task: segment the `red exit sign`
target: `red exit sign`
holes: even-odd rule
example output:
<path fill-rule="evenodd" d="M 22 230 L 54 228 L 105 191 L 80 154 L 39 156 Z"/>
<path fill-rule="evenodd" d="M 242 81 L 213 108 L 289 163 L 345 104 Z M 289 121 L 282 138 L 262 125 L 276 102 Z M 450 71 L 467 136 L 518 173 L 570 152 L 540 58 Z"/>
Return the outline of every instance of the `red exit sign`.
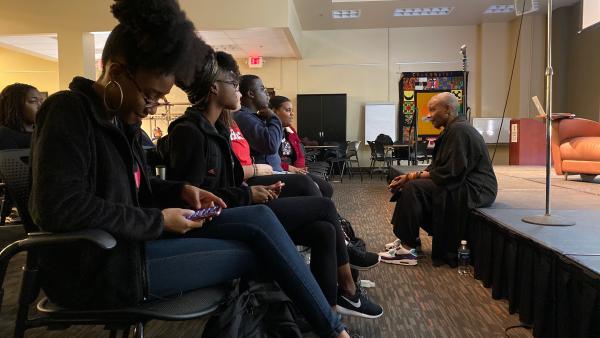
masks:
<path fill-rule="evenodd" d="M 250 57 L 248 58 L 248 62 L 249 68 L 262 68 L 264 63 L 263 58 L 262 56 L 258 56 L 256 57 Z"/>

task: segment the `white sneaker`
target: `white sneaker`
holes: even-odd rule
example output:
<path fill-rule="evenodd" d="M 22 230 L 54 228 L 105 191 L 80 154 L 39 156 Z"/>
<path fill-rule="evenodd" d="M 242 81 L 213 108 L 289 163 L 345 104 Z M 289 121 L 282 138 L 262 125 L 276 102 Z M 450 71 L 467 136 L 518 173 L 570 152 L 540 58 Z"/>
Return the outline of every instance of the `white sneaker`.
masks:
<path fill-rule="evenodd" d="M 415 249 L 408 250 L 400 246 L 400 247 L 388 250 L 390 251 L 378 253 L 381 257 L 381 262 L 386 263 L 392 264 L 412 266 L 417 265 L 417 255 Z"/>
<path fill-rule="evenodd" d="M 401 241 L 400 239 L 396 239 L 396 240 L 390 243 L 385 244 L 385 250 L 395 249 L 399 247 L 401 247 Z"/>

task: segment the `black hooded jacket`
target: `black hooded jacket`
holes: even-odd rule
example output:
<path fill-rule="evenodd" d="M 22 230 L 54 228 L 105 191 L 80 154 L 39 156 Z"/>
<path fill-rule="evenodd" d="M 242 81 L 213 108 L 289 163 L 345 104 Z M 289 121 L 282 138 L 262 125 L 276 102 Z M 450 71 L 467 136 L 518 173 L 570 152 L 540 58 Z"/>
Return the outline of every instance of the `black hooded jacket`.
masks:
<path fill-rule="evenodd" d="M 43 230 L 53 232 L 68 232 L 88 228 L 104 229 L 117 239 L 117 246 L 110 250 L 101 250 L 90 243 L 50 249 L 45 252 L 40 263 L 42 287 L 52 301 L 64 307 L 75 308 L 101 308 L 136 304 L 145 298 L 146 290 L 144 242 L 158 238 L 163 231 L 163 218 L 160 208 L 180 205 L 182 184 L 150 178 L 145 171 L 145 158 L 139 139 L 139 127 L 119 127 L 112 123 L 104 109 L 102 101 L 93 90 L 93 81 L 77 77 L 70 85 L 70 91 L 62 91 L 50 96 L 42 106 L 38 114 L 32 142 L 32 186 L 29 208 L 33 221 Z M 139 191 L 136 187 L 134 172 L 137 166 L 141 171 L 141 179 Z"/>
<path fill-rule="evenodd" d="M 168 135 L 159 140 L 158 149 L 166 164 L 166 169 L 167 178 L 173 180 L 184 181 L 200 188 L 208 190 L 222 198 L 229 207 L 250 205 L 252 200 L 250 187 L 243 185 L 243 170 L 240 163 L 231 150 L 229 129 L 218 120 L 214 127 L 200 111 L 193 107 L 189 107 L 184 115 L 171 123 L 168 129 Z"/>

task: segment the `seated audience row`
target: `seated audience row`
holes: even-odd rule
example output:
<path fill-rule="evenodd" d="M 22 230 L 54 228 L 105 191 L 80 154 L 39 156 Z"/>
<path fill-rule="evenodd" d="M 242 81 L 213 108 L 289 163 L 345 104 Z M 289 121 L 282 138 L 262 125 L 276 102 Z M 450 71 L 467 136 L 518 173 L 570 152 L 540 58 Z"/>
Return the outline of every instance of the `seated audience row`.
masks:
<path fill-rule="evenodd" d="M 435 95 L 428 104 L 433 127 L 444 129 L 435 145 L 432 162 L 425 170 L 396 177 L 388 187 L 397 203 L 392 220 L 394 234 L 399 238 L 379 254 L 364 251 L 360 256 L 349 249 L 332 196 L 333 188 L 325 179 L 308 173 L 300 140 L 293 126 L 293 102 L 282 95 L 270 98 L 260 77 L 240 74 L 235 58 L 225 52 L 216 52 L 195 34 L 193 26 L 174 0 L 152 0 L 142 6 L 137 0 L 118 0 L 111 8 L 119 23 L 109 35 L 102 56 L 103 69 L 98 81 L 75 77 L 67 90 L 54 94 L 44 102 L 37 88 L 17 82 L 0 92 L 0 149 L 31 148 L 32 183 L 29 210 L 36 225 L 48 232 L 69 232 L 91 227 L 105 230 L 118 240 L 115 249 L 105 251 L 88 244 L 51 250 L 40 262 L 42 287 L 48 297 L 59 306 L 76 309 L 94 309 L 133 305 L 260 273 L 277 282 L 321 337 L 350 337 L 338 313 L 378 319 L 384 310 L 357 288 L 350 269 L 367 270 L 382 262 L 416 266 L 420 227 L 434 236 L 432 254 L 434 264 L 456 265 L 456 247 L 467 226 L 469 210 L 492 204 L 497 194 L 497 183 L 484 141 L 474 128 L 458 117 L 458 99 L 448 92 Z M 159 179 L 149 172 L 142 142 L 149 139 L 140 128 L 142 119 L 155 112 L 175 84 L 186 92 L 190 105 L 183 116 L 170 123 L 168 135 L 159 139 L 157 149 L 167 167 L 167 180 Z M 225 210 L 213 219 L 190 220 L 195 210 L 216 205 Z M 295 244 L 311 247 L 310 270 L 296 249 Z M 1 215 L 10 211 L 11 202 L 7 196 Z M 220 251 L 218 258 L 204 253 Z"/>
<path fill-rule="evenodd" d="M 261 266 L 269 266 L 271 276 L 292 300 L 320 337 L 349 337 L 345 328 L 280 222 L 269 207 L 258 205 L 229 208 L 222 199 L 208 191 L 183 182 L 159 180 L 148 173 L 140 140 L 139 122 L 149 114 L 154 114 L 162 99 L 176 83 L 184 88 L 208 85 L 210 90 L 198 88 L 197 93 L 212 92 L 225 74 L 220 72 L 211 48 L 196 36 L 193 26 L 174 0 L 133 1 L 121 0 L 112 5 L 112 11 L 119 23 L 109 35 L 102 56 L 103 72 L 97 81 L 75 77 L 68 90 L 54 94 L 43 104 L 37 118 L 32 143 L 32 184 L 30 211 L 34 222 L 45 231 L 66 232 L 86 228 L 104 229 L 117 239 L 117 246 L 108 252 L 85 244 L 48 252 L 40 263 L 42 286 L 49 298 L 60 306 L 81 309 L 101 308 L 137 304 L 148 299 L 174 296 L 187 291 L 233 279 Z M 221 215 L 209 221 L 186 219 L 197 209 L 214 204 L 225 208 Z M 218 262 L 210 259 L 214 255 L 199 255 L 214 248 L 227 252 Z M 262 198 L 269 199 L 277 197 L 277 187 L 262 188 Z M 344 263 L 335 256 L 330 264 Z M 206 74 L 207 79 L 196 79 L 197 74 Z M 209 258 L 189 260 L 190 255 Z M 209 94 L 215 104 L 224 105 Z M 209 247 L 206 239 L 214 239 Z"/>
<path fill-rule="evenodd" d="M 192 107 L 188 108 L 184 116 L 171 123 L 167 137 L 162 137 L 159 149 L 167 164 L 167 178 L 187 182 L 201 188 L 213 191 L 225 201 L 230 208 L 254 204 L 266 204 L 277 216 L 294 242 L 311 248 L 311 269 L 330 305 L 338 308 L 339 312 L 370 318 L 382 316 L 383 309 L 369 300 L 357 289 L 352 277 L 345 240 L 345 236 L 339 223 L 335 206 L 330 199 L 313 196 L 304 196 L 280 198 L 280 192 L 289 188 L 279 181 L 267 186 L 259 185 L 247 186 L 243 180 L 243 172 L 239 161 L 232 151 L 230 143 L 230 110 L 238 110 L 240 106 L 238 86 L 239 70 L 235 60 L 228 54 L 218 51 L 207 64 L 219 69 L 205 67 L 196 76 L 193 83 L 188 87 L 182 86 L 188 94 Z M 378 255 L 373 254 L 373 260 L 355 268 L 367 269 L 379 263 Z M 272 120 L 278 119 L 272 115 Z"/>

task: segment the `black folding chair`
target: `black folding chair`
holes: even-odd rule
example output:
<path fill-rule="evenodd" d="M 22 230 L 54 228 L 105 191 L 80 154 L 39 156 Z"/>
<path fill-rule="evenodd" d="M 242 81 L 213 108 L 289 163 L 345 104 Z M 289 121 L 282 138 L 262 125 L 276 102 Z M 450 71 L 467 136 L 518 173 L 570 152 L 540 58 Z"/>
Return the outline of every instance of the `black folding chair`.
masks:
<path fill-rule="evenodd" d="M 28 235 L 25 239 L 14 242 L 3 249 L 0 253 L 0 306 L 4 295 L 3 284 L 8 264 L 11 258 L 20 252 L 26 252 L 27 256 L 22 276 L 17 315 L 15 322 L 14 337 L 21 338 L 27 329 L 39 327 L 46 327 L 53 330 L 67 328 L 73 325 L 104 325 L 106 330 L 110 330 L 109 337 L 116 337 L 119 330 L 123 330 L 123 337 L 128 337 L 130 328 L 134 326 L 134 337 L 141 338 L 144 334 L 144 325 L 149 321 L 154 319 L 170 321 L 179 321 L 199 318 L 212 314 L 225 299 L 230 289 L 230 285 L 220 285 L 192 291 L 171 299 L 143 303 L 137 306 L 102 310 L 88 310 L 84 311 L 61 308 L 50 302 L 45 296 L 37 304 L 37 315 L 31 319 L 29 315 L 30 305 L 38 298 L 40 291 L 38 271 L 38 259 L 44 250 L 84 242 L 92 243 L 102 249 L 109 250 L 115 247 L 116 239 L 108 233 L 98 229 L 90 229 L 68 233 L 53 233 L 43 232 L 32 222 L 27 207 L 29 195 L 29 149 L 0 151 L 0 175 L 15 202 Z"/>
<path fill-rule="evenodd" d="M 386 157 L 384 145 L 383 143 L 374 141 L 367 141 L 371 151 L 370 177 L 372 179 L 373 171 L 378 171 L 382 173 L 386 172 L 389 165 L 388 162 L 388 158 Z M 375 168 L 376 162 L 383 162 L 386 167 L 385 169 L 381 167 Z"/>

